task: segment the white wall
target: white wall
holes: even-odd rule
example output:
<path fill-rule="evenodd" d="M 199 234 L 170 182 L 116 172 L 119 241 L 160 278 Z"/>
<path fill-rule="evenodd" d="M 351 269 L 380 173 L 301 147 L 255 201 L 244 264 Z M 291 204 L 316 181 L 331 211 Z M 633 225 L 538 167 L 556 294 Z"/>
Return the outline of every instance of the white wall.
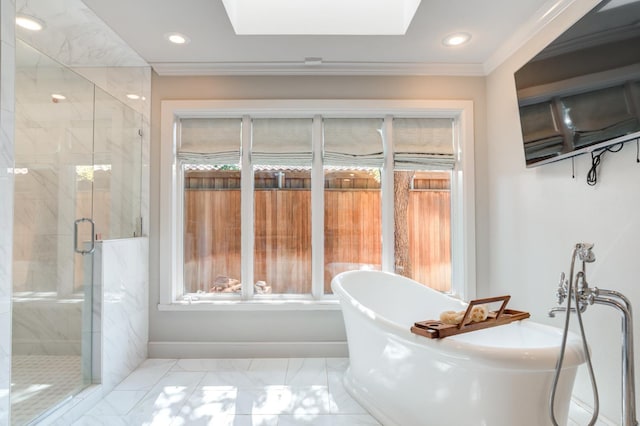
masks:
<path fill-rule="evenodd" d="M 590 165 L 590 156 L 581 156 L 575 160 L 576 179 L 572 179 L 571 159 L 532 169 L 526 169 L 520 131 L 513 73 L 554 38 L 596 4 L 596 0 L 577 0 L 558 18 L 487 77 L 488 204 L 489 264 L 489 280 L 480 291 L 491 294 L 510 293 L 512 297 L 510 304 L 514 308 L 530 311 L 534 320 L 560 326 L 564 320 L 547 318 L 546 311 L 555 304 L 555 292 L 562 270 L 568 274 L 571 253 L 575 243 L 583 241 L 595 243 L 596 263 L 587 265 L 587 274 L 592 286 L 618 290 L 627 295 L 636 307 L 640 305 L 640 289 L 637 268 L 638 242 L 640 238 L 640 164 L 636 163 L 636 143 L 627 144 L 621 153 L 604 155 L 597 186 L 591 187 L 586 184 L 586 174 Z M 586 330 L 591 346 L 601 402 L 601 412 L 612 421 L 620 422 L 620 315 L 611 308 L 592 305 L 584 316 Z M 586 370 L 581 368 L 574 392 L 579 399 L 591 404 L 590 386 Z M 635 330 L 640 329 L 640 323 L 635 319 Z"/>
<path fill-rule="evenodd" d="M 345 353 L 346 341 L 341 311 L 235 312 L 183 312 L 158 311 L 159 293 L 159 196 L 161 189 L 159 175 L 160 153 L 160 101 L 170 99 L 463 99 L 474 101 L 476 175 L 486 176 L 485 121 L 485 85 L 482 77 L 233 77 L 160 77 L 153 73 L 152 84 L 152 111 L 150 261 L 150 356 L 318 356 Z M 486 240 L 485 229 L 478 229 L 477 250 L 482 258 L 486 252 L 482 243 Z M 485 204 L 478 202 L 476 221 L 486 220 Z M 476 187 L 476 195 L 480 201 L 486 198 L 483 187 Z M 487 263 L 479 260 L 478 277 L 488 272 L 480 266 Z"/>

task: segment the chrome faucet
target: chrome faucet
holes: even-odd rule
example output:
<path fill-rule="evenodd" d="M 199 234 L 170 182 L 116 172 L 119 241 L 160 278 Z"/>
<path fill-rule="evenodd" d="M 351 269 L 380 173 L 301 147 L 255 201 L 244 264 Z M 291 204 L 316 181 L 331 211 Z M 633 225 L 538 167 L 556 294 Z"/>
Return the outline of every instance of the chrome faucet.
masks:
<path fill-rule="evenodd" d="M 556 293 L 557 301 L 558 305 L 560 305 L 567 299 L 568 295 L 568 289 L 569 283 L 565 276 L 565 272 L 561 272 L 560 281 Z M 554 318 L 556 312 L 566 312 L 567 308 L 563 306 L 557 306 L 552 308 L 548 312 L 548 316 Z M 576 312 L 576 308 L 570 307 L 570 312 Z M 581 306 L 581 312 L 585 312 L 583 311 L 586 310 L 586 306 Z"/>
<path fill-rule="evenodd" d="M 566 312 L 567 308 L 565 307 L 552 307 L 548 312 L 548 316 L 552 318 L 555 318 L 556 316 L 556 312 Z M 570 310 L 572 312 L 576 312 L 576 309 L 572 307 Z"/>
<path fill-rule="evenodd" d="M 562 345 L 553 386 L 550 403 L 550 412 L 553 423 L 557 424 L 553 410 L 555 391 L 562 363 L 570 313 L 576 313 L 579 321 L 588 366 L 594 392 L 594 413 L 590 425 L 594 424 L 598 416 L 599 405 L 597 388 L 594 377 L 581 318 L 581 314 L 585 312 L 589 305 L 600 304 L 614 307 L 622 313 L 622 421 L 624 426 L 637 426 L 635 398 L 635 384 L 632 307 L 630 301 L 623 295 L 617 291 L 600 289 L 596 287 L 589 287 L 586 277 L 586 263 L 594 262 L 593 244 L 579 243 L 575 246 L 572 258 L 570 277 L 568 281 L 562 272 L 559 285 L 556 293 L 559 305 L 568 299 L 566 307 L 560 305 L 549 310 L 548 315 L 555 318 L 555 312 L 565 312 L 569 310 L 566 319 Z M 577 257 L 582 263 L 582 269 L 573 276 L 574 266 Z M 572 298 L 575 302 L 577 307 L 571 307 Z"/>

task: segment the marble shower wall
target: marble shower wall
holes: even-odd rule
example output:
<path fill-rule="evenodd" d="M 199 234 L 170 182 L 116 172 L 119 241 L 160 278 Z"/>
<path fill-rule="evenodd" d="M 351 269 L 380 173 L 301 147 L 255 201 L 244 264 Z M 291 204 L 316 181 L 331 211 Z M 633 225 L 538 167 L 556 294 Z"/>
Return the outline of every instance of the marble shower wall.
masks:
<path fill-rule="evenodd" d="M 14 54 L 15 50 L 15 3 L 11 0 L 0 0 L 0 178 L 0 198 L 2 204 L 0 210 L 0 388 L 0 424 L 8 424 L 10 407 L 9 393 L 10 388 L 11 346 L 11 305 L 12 283 L 12 255 L 13 191 L 14 184 L 13 175 L 14 151 L 14 74 L 13 70 L 15 66 Z"/>
<path fill-rule="evenodd" d="M 12 320 L 13 324 L 12 354 L 17 355 L 81 355 L 81 318 L 83 311 L 83 298 L 78 296 L 66 298 L 52 297 L 43 297 L 37 298 L 16 296 L 13 300 Z"/>
<path fill-rule="evenodd" d="M 147 66 L 138 66 L 136 67 L 73 67 L 74 71 L 82 75 L 108 94 L 133 110 L 141 114 L 141 123 L 139 127 L 142 133 L 141 140 L 142 145 L 141 158 L 140 207 L 142 222 L 142 235 L 148 236 L 149 214 L 149 196 L 150 192 L 149 183 L 150 146 L 151 82 L 151 68 Z"/>
<path fill-rule="evenodd" d="M 56 288 L 65 294 L 79 287 L 81 280 L 76 278 L 69 280 L 76 272 L 76 266 L 51 266 L 52 257 L 63 256 L 61 248 L 70 246 L 66 224 L 79 213 L 65 205 L 71 195 L 57 183 L 64 179 L 76 179 L 76 197 L 81 197 L 88 182 L 82 178 L 86 170 L 76 168 L 77 163 L 84 165 L 88 136 L 91 132 L 84 121 L 84 105 L 74 112 L 74 118 L 65 131 L 54 128 L 38 128 L 27 114 L 23 118 L 26 145 L 15 146 L 15 73 L 17 57 L 15 19 L 16 11 L 40 17 L 46 22 L 46 29 L 38 34 L 21 32 L 17 36 L 48 56 L 63 64 L 94 83 L 100 88 L 142 114 L 142 177 L 139 185 L 142 193 L 139 204 L 142 212 L 143 233 L 147 235 L 149 211 L 149 133 L 151 71 L 149 66 L 79 0 L 0 0 L 0 201 L 0 317 L 0 424 L 8 424 L 11 357 L 11 329 L 13 282 L 18 282 L 25 291 L 49 288 L 49 281 L 65 282 Z M 14 169 L 19 173 L 17 199 L 26 200 L 31 197 L 32 207 L 19 206 L 15 216 L 19 232 L 24 232 L 28 226 L 45 230 L 43 237 L 36 239 L 13 235 L 14 209 Z M 39 264 L 27 266 L 18 259 L 17 280 L 13 277 L 13 260 L 14 241 L 24 242 L 17 253 L 19 259 L 23 259 L 26 250 L 43 250 L 43 260 Z M 14 167 L 14 148 L 22 154 L 32 153 L 35 159 L 25 167 Z M 46 153 L 53 154 L 51 144 L 63 148 L 54 154 L 55 160 L 64 165 L 61 170 L 52 170 L 51 160 L 46 158 Z M 34 200 L 28 193 L 29 187 L 42 187 L 41 197 Z M 33 315 L 26 309 L 18 308 L 17 318 Z M 33 88 L 37 86 L 32 76 L 22 75 Z M 65 332 L 69 336 L 77 336 L 77 326 Z M 21 330 L 34 330 L 26 319 Z M 29 337 L 25 331 L 22 347 L 27 348 Z M 50 312 L 49 314 L 66 316 L 68 312 Z M 48 97 L 46 102 L 37 107 L 47 111 L 44 104 L 52 101 Z M 60 197 L 56 206 L 52 200 L 54 196 Z M 128 94 L 137 95 L 136 99 L 129 99 Z M 56 108 L 54 115 L 66 107 Z M 45 305 L 47 301 L 40 300 L 39 305 Z M 44 74 L 46 66 L 39 69 Z"/>
<path fill-rule="evenodd" d="M 13 351 L 22 354 L 81 354 L 82 290 L 87 280 L 84 258 L 74 252 L 74 219 L 93 217 L 97 239 L 113 239 L 140 236 L 143 178 L 142 156 L 144 151 L 142 135 L 143 114 L 129 107 L 76 73 L 50 59 L 20 40 L 17 46 L 16 91 L 15 202 L 13 284 Z M 80 224 L 78 241 L 87 241 L 92 238 L 88 224 Z M 51 97 L 53 93 L 63 94 L 67 99 L 56 100 Z"/>
<path fill-rule="evenodd" d="M 127 105 L 72 71 L 45 56 L 21 40 L 18 44 L 17 90 L 16 179 L 15 209 L 16 213 L 14 252 L 14 292 L 56 291 L 65 296 L 80 290 L 83 283 L 81 258 L 72 252 L 75 218 L 92 217 L 96 223 L 95 233 L 99 239 L 126 238 L 141 235 L 148 213 L 148 167 L 144 167 L 148 159 L 148 121 L 141 112 L 148 98 L 141 95 Z M 142 85 L 148 74 L 142 69 L 129 69 L 125 72 L 101 68 L 92 70 L 93 76 L 103 78 L 103 83 L 122 80 L 132 83 L 122 75 L 134 75 L 138 85 Z M 80 239 L 87 240 L 91 237 L 88 226 L 80 226 Z M 50 96 L 54 93 L 63 94 L 67 99 L 57 101 Z"/>
<path fill-rule="evenodd" d="M 46 26 L 45 30 L 38 32 L 33 32 L 18 30 L 17 37 L 27 42 L 52 58 L 69 67 L 94 67 L 98 66 L 119 67 L 143 67 L 147 65 L 143 59 L 132 49 L 112 30 L 103 22 L 80 0 L 15 0 L 17 13 L 36 17 L 44 22 Z"/>
<path fill-rule="evenodd" d="M 93 379 L 102 383 L 104 395 L 111 390 L 142 363 L 147 357 L 148 329 L 148 238 L 131 238 L 98 242 L 96 247 L 94 273 L 94 309 L 93 346 L 94 361 Z"/>
<path fill-rule="evenodd" d="M 93 216 L 96 225 L 96 232 L 100 239 L 126 238 L 140 236 L 141 199 L 142 145 L 141 133 L 142 129 L 142 115 L 134 110 L 129 108 L 110 95 L 96 87 L 95 95 L 94 132 Z"/>
<path fill-rule="evenodd" d="M 113 97 L 141 114 L 142 146 L 142 174 L 141 185 L 142 195 L 140 200 L 142 231 L 143 235 L 148 235 L 149 211 L 150 113 L 151 73 L 150 66 L 110 28 L 103 22 L 80 0 L 16 0 L 16 12 L 35 16 L 46 23 L 44 31 L 32 32 L 17 28 L 17 38 L 24 41 L 41 53 L 79 74 Z"/>
<path fill-rule="evenodd" d="M 15 297 L 27 297 L 26 292 L 53 292 L 65 298 L 81 289 L 83 281 L 81 259 L 73 250 L 74 219 L 92 216 L 91 199 L 92 184 L 94 95 L 91 83 L 40 54 L 22 42 L 17 43 L 16 93 L 15 184 L 15 200 L 13 292 Z M 56 101 L 50 96 L 54 93 L 64 95 L 67 99 Z M 90 239 L 85 229 L 81 239 Z"/>

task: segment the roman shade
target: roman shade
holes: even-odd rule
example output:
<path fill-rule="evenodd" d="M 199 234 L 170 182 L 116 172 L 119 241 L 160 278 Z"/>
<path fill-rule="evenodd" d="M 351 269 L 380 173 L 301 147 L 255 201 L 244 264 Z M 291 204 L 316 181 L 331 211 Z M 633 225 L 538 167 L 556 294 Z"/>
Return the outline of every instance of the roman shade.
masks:
<path fill-rule="evenodd" d="M 177 151 L 177 157 L 185 163 L 202 163 L 223 165 L 240 163 L 241 143 L 241 118 L 185 118 L 180 120 L 180 141 Z"/>
<path fill-rule="evenodd" d="M 455 163 L 453 144 L 453 120 L 449 118 L 393 118 L 393 140 L 395 169 L 400 170 L 445 169 L 452 169 Z"/>
<path fill-rule="evenodd" d="M 270 118 L 266 119 L 253 119 L 252 124 L 252 147 L 251 154 L 252 164 L 257 165 L 302 166 L 311 166 L 312 160 L 312 118 L 306 118 Z"/>
<path fill-rule="evenodd" d="M 324 154 L 324 165 L 344 167 L 360 167 L 381 168 L 384 162 L 382 138 L 382 119 L 336 118 L 334 119 L 325 119 L 323 124 Z"/>

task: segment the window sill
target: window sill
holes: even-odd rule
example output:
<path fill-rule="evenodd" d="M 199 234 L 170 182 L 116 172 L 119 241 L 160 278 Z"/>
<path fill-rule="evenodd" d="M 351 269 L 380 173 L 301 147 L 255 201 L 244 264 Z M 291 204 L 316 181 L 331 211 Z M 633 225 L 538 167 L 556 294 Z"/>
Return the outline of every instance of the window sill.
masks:
<path fill-rule="evenodd" d="M 168 304 L 157 304 L 158 311 L 187 311 L 191 312 L 196 311 L 290 311 L 294 310 L 305 311 L 310 311 L 329 310 L 333 311 L 340 310 L 340 302 L 336 299 L 330 299 L 326 300 L 275 300 L 253 301 L 227 300 L 216 300 L 178 301 Z"/>

